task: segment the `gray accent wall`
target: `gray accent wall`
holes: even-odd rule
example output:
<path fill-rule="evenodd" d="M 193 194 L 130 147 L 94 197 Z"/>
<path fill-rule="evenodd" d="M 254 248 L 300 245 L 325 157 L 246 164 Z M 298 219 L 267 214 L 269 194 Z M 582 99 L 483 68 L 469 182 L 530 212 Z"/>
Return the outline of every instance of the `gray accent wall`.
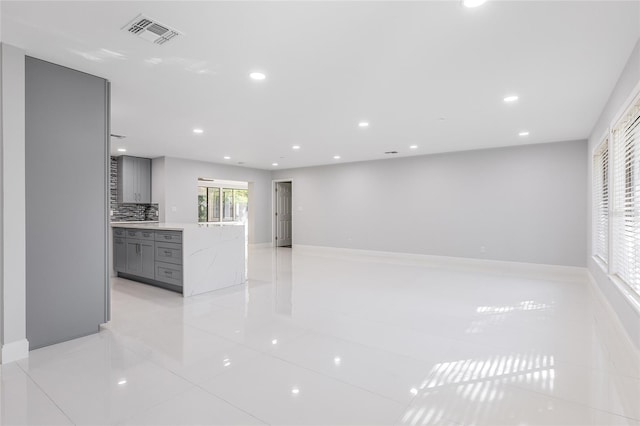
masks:
<path fill-rule="evenodd" d="M 155 158 L 152 163 L 152 199 L 159 204 L 159 216 L 161 222 L 182 223 L 196 223 L 198 218 L 197 201 L 197 194 L 198 178 L 207 178 L 248 182 L 249 193 L 248 232 L 249 243 L 256 244 L 271 242 L 271 171 L 256 169 L 168 157 Z"/>
<path fill-rule="evenodd" d="M 273 179 L 293 179 L 293 244 L 407 253 L 585 267 L 587 146 L 586 141 L 566 142 L 472 151 L 277 171 L 273 172 Z"/>
<path fill-rule="evenodd" d="M 592 184 L 593 174 L 593 167 L 592 156 L 594 151 L 608 131 L 609 127 L 630 99 L 635 89 L 640 87 L 640 39 L 639 39 L 602 113 L 591 134 L 588 144 L 588 176 L 587 181 L 590 189 Z M 600 265 L 594 261 L 592 245 L 593 240 L 592 193 L 589 189 L 588 198 L 587 216 L 588 234 L 587 265 L 590 273 L 616 313 L 619 319 L 631 338 L 636 348 L 640 349 L 640 312 L 622 293 Z"/>
<path fill-rule="evenodd" d="M 107 253 L 109 146 L 109 83 L 104 79 L 27 56 L 25 73 L 26 101 L 26 293 L 26 329 L 30 350 L 98 332 L 100 324 L 106 322 L 108 297 Z"/>

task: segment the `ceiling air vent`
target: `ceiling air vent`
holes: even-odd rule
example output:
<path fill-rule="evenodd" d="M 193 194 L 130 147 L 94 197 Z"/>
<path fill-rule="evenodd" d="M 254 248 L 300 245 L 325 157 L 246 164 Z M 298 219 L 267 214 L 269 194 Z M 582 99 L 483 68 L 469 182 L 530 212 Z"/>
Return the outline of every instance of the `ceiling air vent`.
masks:
<path fill-rule="evenodd" d="M 182 33 L 163 24 L 153 19 L 140 14 L 124 27 L 122 29 L 153 43 L 162 45 L 171 40 Z"/>

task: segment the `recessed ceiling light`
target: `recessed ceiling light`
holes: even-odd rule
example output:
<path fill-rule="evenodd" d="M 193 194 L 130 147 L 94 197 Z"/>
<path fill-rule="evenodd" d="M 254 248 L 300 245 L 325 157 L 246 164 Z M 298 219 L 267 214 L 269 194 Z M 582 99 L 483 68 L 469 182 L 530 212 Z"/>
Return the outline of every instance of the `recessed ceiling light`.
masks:
<path fill-rule="evenodd" d="M 264 73 L 258 72 L 253 72 L 249 74 L 250 78 L 254 80 L 262 80 L 266 79 L 266 75 Z"/>
<path fill-rule="evenodd" d="M 359 122 L 358 125 L 359 127 L 364 128 L 369 126 L 369 123 L 367 122 Z"/>
<path fill-rule="evenodd" d="M 120 152 L 125 152 L 128 151 L 124 148 L 118 148 L 117 151 Z"/>
<path fill-rule="evenodd" d="M 272 166 L 278 166 L 278 164 L 279 163 L 276 162 L 272 163 Z"/>
<path fill-rule="evenodd" d="M 504 98 L 504 102 L 511 103 L 516 101 L 520 98 L 516 95 L 509 95 Z"/>
<path fill-rule="evenodd" d="M 528 131 L 523 131 L 519 133 L 519 136 L 523 137 L 528 136 L 529 136 L 530 132 Z"/>
<path fill-rule="evenodd" d="M 474 8 L 482 5 L 487 1 L 485 0 L 463 0 L 463 4 L 464 6 L 470 8 Z"/>
<path fill-rule="evenodd" d="M 127 383 L 127 380 L 126 379 L 122 379 L 118 381 L 118 385 L 123 385 Z"/>
<path fill-rule="evenodd" d="M 224 156 L 223 158 L 226 160 L 230 160 L 232 158 L 229 156 Z"/>
<path fill-rule="evenodd" d="M 336 155 L 332 158 L 337 160 L 341 158 L 341 156 L 340 155 Z"/>
<path fill-rule="evenodd" d="M 408 147 L 413 150 L 414 150 L 418 148 L 418 146 L 416 145 L 412 145 Z"/>
<path fill-rule="evenodd" d="M 200 134 L 204 133 L 203 132 L 203 129 L 198 128 L 194 128 L 193 131 L 193 133 Z"/>
<path fill-rule="evenodd" d="M 292 149 L 297 150 L 301 149 L 300 148 L 300 146 L 299 145 L 296 145 L 292 146 Z"/>
<path fill-rule="evenodd" d="M 299 388 L 292 388 L 291 393 L 295 395 L 299 394 L 300 392 Z"/>

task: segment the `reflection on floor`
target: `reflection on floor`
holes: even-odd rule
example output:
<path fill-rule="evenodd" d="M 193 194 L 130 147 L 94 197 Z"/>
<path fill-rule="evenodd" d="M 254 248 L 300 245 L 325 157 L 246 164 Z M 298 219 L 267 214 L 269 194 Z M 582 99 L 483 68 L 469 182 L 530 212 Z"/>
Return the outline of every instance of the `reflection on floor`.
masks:
<path fill-rule="evenodd" d="M 185 299 L 172 292 L 121 279 L 114 279 L 112 292 L 113 320 L 96 335 L 33 351 L 28 360 L 1 366 L 1 424 L 324 424 L 489 425 L 500 424 L 615 425 L 640 423 L 640 367 L 637 356 L 590 291 L 584 277 L 524 275 L 488 270 L 458 269 L 383 258 L 341 257 L 282 248 L 249 250 L 249 281 L 246 285 Z"/>

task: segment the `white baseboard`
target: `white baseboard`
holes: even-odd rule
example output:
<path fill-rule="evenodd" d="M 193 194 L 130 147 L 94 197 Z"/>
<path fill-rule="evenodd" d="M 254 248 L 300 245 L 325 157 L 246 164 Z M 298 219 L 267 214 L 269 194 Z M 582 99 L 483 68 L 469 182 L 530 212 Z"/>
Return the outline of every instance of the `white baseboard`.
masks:
<path fill-rule="evenodd" d="M 599 308 L 606 313 L 606 317 L 610 319 L 610 322 L 614 328 L 613 332 L 618 336 L 622 336 L 621 340 L 623 340 L 628 351 L 635 353 L 636 359 L 640 360 L 640 346 L 638 345 L 638 341 L 634 340 L 625 326 L 609 300 L 603 292 L 593 275 L 588 271 L 587 273 L 591 291 L 593 298 L 597 303 Z"/>
<path fill-rule="evenodd" d="M 450 268 L 508 275 L 526 276 L 534 278 L 573 282 L 585 282 L 587 278 L 587 267 L 578 267 L 492 260 L 484 259 L 464 258 L 418 254 L 339 248 L 321 246 L 301 245 L 297 244 L 292 247 L 296 253 L 336 257 L 348 257 L 352 259 L 371 260 L 382 261 L 388 263 L 410 264 L 433 267 Z"/>
<path fill-rule="evenodd" d="M 18 341 L 9 343 L 2 346 L 0 357 L 0 364 L 5 364 L 25 358 L 27 358 L 29 354 L 29 344 L 27 339 L 23 339 Z"/>

